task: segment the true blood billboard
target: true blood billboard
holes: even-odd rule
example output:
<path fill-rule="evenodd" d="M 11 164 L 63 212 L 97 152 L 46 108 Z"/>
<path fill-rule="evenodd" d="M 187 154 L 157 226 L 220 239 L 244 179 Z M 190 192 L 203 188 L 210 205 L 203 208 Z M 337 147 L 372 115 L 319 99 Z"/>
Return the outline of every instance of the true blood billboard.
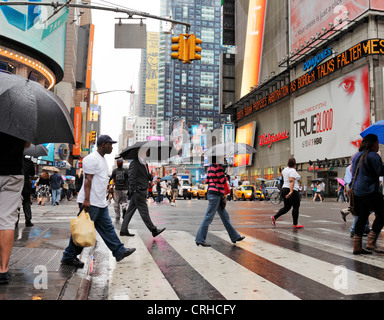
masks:
<path fill-rule="evenodd" d="M 308 160 L 329 158 L 330 159 L 351 156 L 357 151 L 362 139 L 360 134 L 369 124 L 369 87 L 368 66 L 365 66 L 328 83 L 314 90 L 295 99 L 294 104 L 294 124 L 293 128 L 294 150 L 295 159 L 298 163 L 308 162 Z"/>

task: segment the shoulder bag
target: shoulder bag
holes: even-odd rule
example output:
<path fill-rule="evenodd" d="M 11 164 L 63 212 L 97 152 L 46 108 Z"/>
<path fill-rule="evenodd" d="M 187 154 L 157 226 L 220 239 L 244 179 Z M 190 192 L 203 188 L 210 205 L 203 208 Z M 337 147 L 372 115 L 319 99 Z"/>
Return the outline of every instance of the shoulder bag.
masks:
<path fill-rule="evenodd" d="M 355 173 L 351 186 L 347 192 L 347 194 L 349 198 L 349 210 L 354 216 L 358 216 L 358 214 L 356 210 L 354 195 L 353 186 L 355 182 L 357 175 L 362 159 L 363 155 L 361 155 L 360 158 L 358 165 L 356 169 Z"/>

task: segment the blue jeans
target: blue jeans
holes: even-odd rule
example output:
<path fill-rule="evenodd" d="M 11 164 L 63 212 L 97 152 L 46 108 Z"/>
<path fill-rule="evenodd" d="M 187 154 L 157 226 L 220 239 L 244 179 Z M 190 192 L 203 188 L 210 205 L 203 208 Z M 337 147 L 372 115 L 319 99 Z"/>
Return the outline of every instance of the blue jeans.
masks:
<path fill-rule="evenodd" d="M 196 236 L 195 241 L 201 243 L 205 243 L 208 231 L 209 226 L 212 222 L 217 211 L 230 237 L 231 241 L 235 241 L 240 238 L 240 234 L 235 230 L 230 221 L 228 212 L 220 207 L 220 196 L 208 194 L 208 201 L 209 201 L 207 210 L 204 218 L 198 231 Z"/>
<path fill-rule="evenodd" d="M 52 189 L 52 205 L 55 206 L 55 203 L 60 201 L 61 191 L 61 189 Z"/>
<path fill-rule="evenodd" d="M 115 258 L 121 256 L 125 251 L 125 247 L 121 242 L 117 235 L 108 211 L 108 207 L 102 208 L 91 206 L 89 212 L 90 217 L 93 222 L 94 220 L 95 228 L 107 246 L 112 252 L 112 253 Z M 68 260 L 73 259 L 82 252 L 83 248 L 75 245 L 73 241 L 71 235 L 68 245 L 63 254 L 63 260 Z"/>

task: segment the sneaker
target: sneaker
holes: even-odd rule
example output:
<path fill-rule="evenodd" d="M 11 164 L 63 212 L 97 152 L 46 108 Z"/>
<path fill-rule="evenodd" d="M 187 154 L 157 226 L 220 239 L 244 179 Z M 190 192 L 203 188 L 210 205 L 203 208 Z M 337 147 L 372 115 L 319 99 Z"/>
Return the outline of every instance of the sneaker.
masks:
<path fill-rule="evenodd" d="M 272 226 L 276 227 L 274 226 L 276 226 L 276 221 L 274 217 L 275 216 L 271 216 L 271 220 Z"/>
<path fill-rule="evenodd" d="M 302 228 L 304 228 L 304 226 L 302 225 L 293 225 L 293 228 L 297 229 Z"/>

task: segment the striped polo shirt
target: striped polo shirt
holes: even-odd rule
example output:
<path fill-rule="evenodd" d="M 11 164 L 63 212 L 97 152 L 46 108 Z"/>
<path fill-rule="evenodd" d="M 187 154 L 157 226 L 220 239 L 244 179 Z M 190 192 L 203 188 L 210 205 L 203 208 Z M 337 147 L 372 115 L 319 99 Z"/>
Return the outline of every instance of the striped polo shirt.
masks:
<path fill-rule="evenodd" d="M 208 194 L 211 194 L 220 196 L 225 193 L 224 192 L 224 184 L 227 183 L 227 179 L 223 169 L 220 165 L 216 164 L 213 164 L 209 167 L 207 177 L 207 181 L 209 185 L 208 190 Z"/>

